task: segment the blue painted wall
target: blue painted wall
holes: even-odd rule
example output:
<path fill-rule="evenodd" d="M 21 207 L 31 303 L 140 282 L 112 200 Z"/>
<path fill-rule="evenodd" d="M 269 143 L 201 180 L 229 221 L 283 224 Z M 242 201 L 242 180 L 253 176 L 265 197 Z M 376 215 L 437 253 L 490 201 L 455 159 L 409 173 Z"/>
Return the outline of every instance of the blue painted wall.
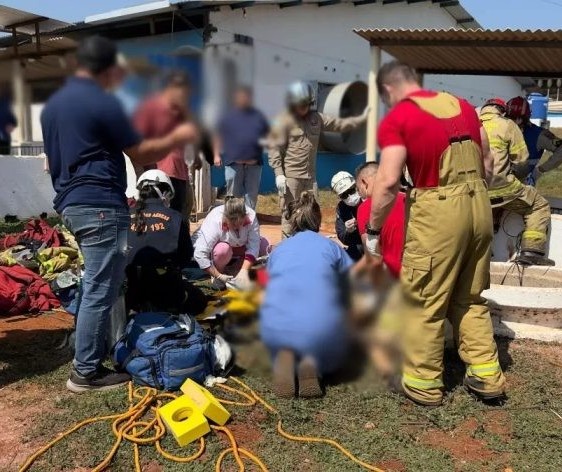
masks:
<path fill-rule="evenodd" d="M 161 77 L 157 77 L 150 80 L 146 78 L 133 75 L 129 77 L 115 94 L 120 99 L 128 114 L 132 114 L 139 104 L 140 100 L 161 87 L 159 80 L 170 70 L 182 70 L 190 76 L 193 86 L 193 92 L 190 107 L 195 112 L 199 111 L 201 103 L 202 65 L 201 56 L 190 56 L 172 55 L 177 48 L 188 46 L 203 48 L 203 43 L 200 29 L 169 34 L 119 41 L 118 46 L 120 51 L 127 57 L 131 58 L 140 57 L 146 59 L 148 63 L 157 67 L 161 70 Z"/>
<path fill-rule="evenodd" d="M 202 67 L 201 58 L 196 56 L 183 56 L 171 55 L 175 50 L 183 46 L 192 46 L 198 48 L 204 48 L 200 30 L 194 30 L 122 41 L 118 43 L 119 50 L 129 57 L 142 57 L 147 59 L 149 63 L 159 67 L 164 72 L 171 69 L 180 69 L 188 73 L 193 81 L 194 89 L 191 106 L 193 111 L 197 112 L 200 107 L 202 76 Z M 329 188 L 332 176 L 339 171 L 345 170 L 353 174 L 355 170 L 365 159 L 365 155 L 318 153 L 317 164 L 317 181 L 320 188 Z M 131 76 L 116 93 L 130 115 L 135 110 L 140 100 L 148 94 L 158 88 L 158 82 L 150 81 L 143 77 Z M 267 155 L 264 153 L 264 166 L 261 183 L 260 193 L 270 193 L 276 191 L 274 174 L 267 162 Z M 224 168 L 212 168 L 212 186 L 221 187 L 225 185 Z"/>
<path fill-rule="evenodd" d="M 356 168 L 365 161 L 365 154 L 356 155 L 348 154 L 319 153 L 317 157 L 317 181 L 320 188 L 330 188 L 331 179 L 335 173 L 343 170 L 354 174 Z M 276 192 L 274 172 L 267 162 L 267 154 L 264 154 L 264 166 L 260 189 L 261 194 Z M 213 187 L 222 187 L 225 185 L 224 168 L 212 168 L 211 179 Z"/>

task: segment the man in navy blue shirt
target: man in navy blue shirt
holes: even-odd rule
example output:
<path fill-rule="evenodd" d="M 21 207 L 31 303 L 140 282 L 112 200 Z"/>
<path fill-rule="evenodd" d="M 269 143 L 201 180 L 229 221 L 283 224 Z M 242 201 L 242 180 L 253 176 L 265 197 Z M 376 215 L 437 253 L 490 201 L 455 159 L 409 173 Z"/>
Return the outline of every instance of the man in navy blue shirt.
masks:
<path fill-rule="evenodd" d="M 238 87 L 234 97 L 234 107 L 226 113 L 219 123 L 217 136 L 215 137 L 214 160 L 215 166 L 225 165 L 225 176 L 227 188 L 227 194 L 236 197 L 244 197 L 247 205 L 255 210 L 260 185 L 263 161 L 262 159 L 263 149 L 259 141 L 268 134 L 269 130 L 268 122 L 262 113 L 253 106 L 252 90 L 247 87 Z"/>
<path fill-rule="evenodd" d="M 78 67 L 74 76 L 69 78 L 65 85 L 49 99 L 42 114 L 41 121 L 46 152 L 55 192 L 54 207 L 77 240 L 84 259 L 84 273 L 82 281 L 82 295 L 76 322 L 75 356 L 67 388 L 75 393 L 90 390 L 104 390 L 118 386 L 128 381 L 127 374 L 113 372 L 101 365 L 106 356 L 106 338 L 111 308 L 117 298 L 125 276 L 128 243 L 129 213 L 125 196 L 126 174 L 123 151 L 139 166 L 155 163 L 173 149 L 195 139 L 196 131 L 191 125 L 181 125 L 170 134 L 160 139 L 142 140 L 133 129 L 117 99 L 107 92 L 120 78 L 120 69 L 117 63 L 117 49 L 113 42 L 100 36 L 92 36 L 81 42 L 76 53 Z"/>

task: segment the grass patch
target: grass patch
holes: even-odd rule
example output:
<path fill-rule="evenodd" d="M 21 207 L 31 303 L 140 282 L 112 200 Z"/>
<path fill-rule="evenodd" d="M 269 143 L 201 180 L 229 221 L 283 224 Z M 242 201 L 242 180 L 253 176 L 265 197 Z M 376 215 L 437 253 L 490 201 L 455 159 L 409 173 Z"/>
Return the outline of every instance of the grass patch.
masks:
<path fill-rule="evenodd" d="M 539 179 L 537 184 L 537 188 L 542 195 L 546 197 L 557 198 L 562 198 L 562 167 L 558 168 L 546 173 Z"/>
<path fill-rule="evenodd" d="M 7 222 L 4 220 L 0 221 L 0 235 L 15 233 L 20 232 L 24 230 L 25 224 L 32 218 L 26 218 L 13 222 Z M 61 223 L 61 220 L 59 216 L 55 214 L 47 217 L 47 221 L 49 225 L 54 226 Z"/>
<path fill-rule="evenodd" d="M 318 195 L 318 202 L 322 211 L 322 224 L 324 228 L 334 229 L 336 216 L 335 215 L 337 205 L 339 201 L 338 197 L 331 190 L 319 190 Z M 279 196 L 275 193 L 269 193 L 271 194 L 259 195 L 256 209 L 258 213 L 275 216 L 281 216 L 281 211 L 279 207 Z"/>
<path fill-rule="evenodd" d="M 329 386 L 325 398 L 309 401 L 275 399 L 270 390 L 270 370 L 267 353 L 259 341 L 237 345 L 238 363 L 247 372 L 242 378 L 282 412 L 284 428 L 290 433 L 336 439 L 362 460 L 376 464 L 385 470 L 428 471 L 495 471 L 510 467 L 515 471 L 562 470 L 562 423 L 550 410 L 562 412 L 560 377 L 552 375 L 553 366 L 540 353 L 543 345 L 533 342 L 500 340 L 499 345 L 508 378 L 509 400 L 504 408 L 494 409 L 477 402 L 454 382 L 442 408 L 429 410 L 414 406 L 380 388 L 369 367 L 354 381 Z M 231 426 L 241 445 L 257 453 L 271 471 L 358 471 L 363 470 L 329 446 L 288 441 L 276 434 L 276 419 L 260 407 L 246 408 L 233 406 Z M 68 364 L 50 371 L 18 382 L 8 388 L 17 388 L 16 407 L 26 408 L 25 391 L 30 384 L 48 385 L 51 392 L 59 390 L 58 396 L 52 394 L 54 410 L 36 418 L 24 440 L 40 445 L 84 418 L 124 411 L 127 406 L 125 390 L 76 396 L 63 391 Z M 38 462 L 33 471 L 72 470 L 77 467 L 91 468 L 103 459 L 113 443 L 109 422 L 86 427 L 58 445 Z M 211 434 L 203 457 L 188 466 L 167 461 L 157 455 L 153 446 L 141 447 L 142 464 L 160 464 L 163 471 L 211 471 L 219 452 L 227 446 L 223 437 Z M 112 466 L 111 471 L 132 471 L 132 447 L 124 443 Z M 449 378 L 455 378 L 463 368 L 456 354 L 449 351 L 446 358 Z M 170 436 L 162 443 L 165 449 L 177 455 L 190 455 L 196 447 L 178 448 Z M 224 470 L 235 470 L 235 464 L 229 459 Z M 41 362 L 39 353 L 29 362 Z"/>

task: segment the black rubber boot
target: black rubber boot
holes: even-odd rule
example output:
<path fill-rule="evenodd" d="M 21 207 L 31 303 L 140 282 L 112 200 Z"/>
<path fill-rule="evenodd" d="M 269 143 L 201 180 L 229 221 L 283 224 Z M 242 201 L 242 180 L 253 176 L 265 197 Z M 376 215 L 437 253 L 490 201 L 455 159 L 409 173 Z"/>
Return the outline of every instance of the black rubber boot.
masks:
<path fill-rule="evenodd" d="M 491 392 L 485 391 L 485 387 L 482 381 L 476 377 L 470 376 L 465 376 L 463 383 L 465 388 L 469 393 L 473 395 L 479 400 L 486 404 L 496 406 L 503 405 L 507 399 L 504 391 Z"/>
<path fill-rule="evenodd" d="M 526 265 L 549 266 L 554 266 L 556 262 L 548 258 L 543 254 L 537 252 L 529 251 L 522 251 L 518 257 L 517 256 L 516 262 Z"/>

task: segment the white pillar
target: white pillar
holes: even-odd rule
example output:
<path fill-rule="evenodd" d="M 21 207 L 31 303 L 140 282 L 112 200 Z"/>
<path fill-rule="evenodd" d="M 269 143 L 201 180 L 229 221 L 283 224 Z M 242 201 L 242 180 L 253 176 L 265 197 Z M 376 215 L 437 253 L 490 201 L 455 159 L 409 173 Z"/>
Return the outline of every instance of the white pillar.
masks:
<path fill-rule="evenodd" d="M 371 46 L 371 69 L 369 73 L 368 84 L 369 88 L 368 95 L 368 100 L 369 112 L 367 121 L 366 158 L 367 161 L 376 161 L 377 141 L 377 132 L 379 109 L 379 97 L 376 82 L 377 76 L 381 61 L 381 49 L 375 46 Z"/>
<path fill-rule="evenodd" d="M 30 105 L 24 75 L 24 69 L 19 59 L 14 59 L 12 62 L 12 76 L 13 98 L 13 110 L 18 122 L 18 125 L 13 133 L 13 139 L 20 144 L 30 138 Z"/>
<path fill-rule="evenodd" d="M 24 133 L 24 140 L 29 142 L 33 141 L 32 115 L 31 105 L 32 97 L 32 88 L 30 83 L 26 83 L 24 89 L 24 120 L 25 124 Z"/>

